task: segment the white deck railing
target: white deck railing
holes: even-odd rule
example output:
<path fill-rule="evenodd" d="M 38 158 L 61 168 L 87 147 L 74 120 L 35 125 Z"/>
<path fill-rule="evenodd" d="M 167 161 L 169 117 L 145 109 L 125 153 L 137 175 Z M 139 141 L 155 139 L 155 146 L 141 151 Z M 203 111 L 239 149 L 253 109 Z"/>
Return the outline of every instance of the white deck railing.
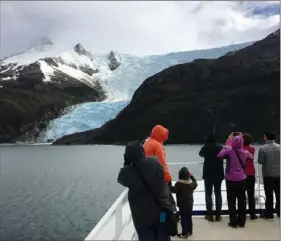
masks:
<path fill-rule="evenodd" d="M 96 238 L 100 233 L 104 227 L 112 217 L 114 214 L 115 216 L 115 232 L 113 240 L 119 240 L 120 237 L 122 233 L 123 227 L 123 222 L 122 218 L 123 214 L 123 205 L 124 201 L 127 197 L 128 193 L 128 189 L 126 188 L 116 200 L 100 220 L 94 228 L 89 234 L 86 238 L 85 241 L 96 240 Z"/>
<path fill-rule="evenodd" d="M 128 224 L 128 222 L 132 221 L 131 218 L 132 218 L 130 213 L 127 221 L 126 219 L 124 224 L 122 218 L 124 215 L 123 210 L 125 200 L 127 200 L 128 191 L 127 187 L 117 199 L 104 215 L 97 224 L 94 228 L 88 235 L 85 240 L 86 241 L 99 240 L 97 239 L 101 240 L 99 236 L 99 235 L 108 223 L 112 218 L 114 215 L 115 219 L 115 227 L 111 231 L 115 230 L 115 231 L 114 235 L 112 232 L 112 240 L 120 240 L 123 233 L 124 229 Z M 182 162 L 178 163 L 167 163 L 167 164 L 172 166 L 177 165 L 201 165 L 204 163 L 202 162 Z M 257 199 L 259 200 L 256 200 L 258 205 L 260 209 L 263 208 L 264 202 L 261 202 L 261 198 Z M 264 191 L 261 187 L 261 185 L 257 185 L 258 189 L 254 191 L 258 191 L 258 197 L 261 197 L 261 191 Z M 260 181 L 259 168 L 257 166 L 256 171 L 256 178 L 257 176 Z M 202 210 L 205 210 L 205 204 L 199 204 L 197 205 L 203 206 Z M 193 192 L 204 192 L 204 190 L 196 190 Z M 197 178 L 198 182 L 199 181 L 203 179 Z M 223 193 L 227 190 L 222 190 Z M 262 197 L 264 199 L 265 201 L 265 197 Z M 257 183 L 260 184 L 259 182 Z M 214 191 L 213 194 L 214 196 Z"/>

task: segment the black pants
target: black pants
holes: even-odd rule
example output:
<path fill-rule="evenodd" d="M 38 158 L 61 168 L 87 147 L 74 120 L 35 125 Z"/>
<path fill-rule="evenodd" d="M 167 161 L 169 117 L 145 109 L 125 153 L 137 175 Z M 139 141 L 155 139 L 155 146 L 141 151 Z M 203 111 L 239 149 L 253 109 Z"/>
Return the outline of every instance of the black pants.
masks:
<path fill-rule="evenodd" d="M 164 223 L 159 223 L 154 226 L 146 228 L 138 229 L 136 229 L 138 236 L 138 240 L 141 241 L 170 241 L 171 239 L 166 226 Z"/>
<path fill-rule="evenodd" d="M 213 205 L 212 194 L 213 188 L 214 186 L 215 199 L 216 209 L 215 214 L 216 216 L 220 216 L 222 207 L 222 201 L 221 188 L 222 180 L 218 180 L 206 179 L 205 177 L 204 181 L 205 189 L 205 201 L 206 205 L 207 215 L 213 215 L 213 211 L 212 209 Z"/>
<path fill-rule="evenodd" d="M 255 191 L 255 176 L 248 176 L 246 180 L 246 184 L 247 196 L 248 200 L 249 212 L 251 216 L 254 216 L 256 212 L 255 205 L 255 195 L 254 197 Z"/>
<path fill-rule="evenodd" d="M 226 180 L 227 196 L 227 197 L 229 212 L 230 223 L 233 225 L 237 225 L 244 226 L 246 221 L 246 180 L 240 181 L 238 182 Z M 238 210 L 236 210 L 236 198 L 238 201 Z"/>
<path fill-rule="evenodd" d="M 280 217 L 280 177 L 264 177 L 263 179 L 266 198 L 266 216 L 270 218 L 273 217 L 273 192 L 275 193 L 276 201 L 276 205 L 275 207 L 277 215 Z"/>
<path fill-rule="evenodd" d="M 188 234 L 193 232 L 193 227 L 192 216 L 192 212 L 190 211 L 185 211 L 181 210 L 179 211 L 181 219 L 182 233 L 184 235 Z"/>

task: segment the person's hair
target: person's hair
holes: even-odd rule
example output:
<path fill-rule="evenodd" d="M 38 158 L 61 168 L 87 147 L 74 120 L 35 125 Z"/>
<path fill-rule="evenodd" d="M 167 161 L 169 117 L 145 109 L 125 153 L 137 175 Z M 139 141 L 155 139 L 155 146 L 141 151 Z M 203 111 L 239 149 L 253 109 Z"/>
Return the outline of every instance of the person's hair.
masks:
<path fill-rule="evenodd" d="M 236 136 L 241 135 L 241 132 L 234 132 L 232 133 L 233 137 Z"/>
<path fill-rule="evenodd" d="M 244 145 L 247 146 L 251 144 L 252 144 L 253 140 L 251 135 L 247 133 L 243 133 L 243 135 Z"/>
<path fill-rule="evenodd" d="M 276 138 L 276 134 L 273 132 L 267 132 L 264 134 L 268 140 L 275 140 Z"/>
<path fill-rule="evenodd" d="M 179 179 L 186 180 L 188 180 L 190 178 L 190 174 L 188 168 L 184 166 L 184 167 L 181 168 L 179 172 Z"/>

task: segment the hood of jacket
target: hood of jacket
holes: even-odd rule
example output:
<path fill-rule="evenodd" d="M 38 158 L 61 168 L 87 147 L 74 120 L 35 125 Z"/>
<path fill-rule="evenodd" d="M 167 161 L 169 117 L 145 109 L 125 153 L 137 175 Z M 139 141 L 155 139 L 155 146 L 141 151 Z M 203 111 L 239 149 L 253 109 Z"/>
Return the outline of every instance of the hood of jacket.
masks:
<path fill-rule="evenodd" d="M 144 149 L 141 142 L 139 141 L 134 141 L 127 144 L 127 145 L 125 149 L 124 157 L 125 165 L 129 165 L 130 164 L 135 165 L 140 161 L 144 159 L 145 159 L 145 154 Z"/>
<path fill-rule="evenodd" d="M 240 136 L 236 136 L 232 138 L 231 143 L 231 147 L 234 149 L 238 149 L 243 147 L 244 142 L 242 137 Z"/>
<path fill-rule="evenodd" d="M 216 134 L 214 133 L 210 133 L 209 135 L 205 137 L 205 142 L 208 143 L 215 143 L 216 141 Z"/>
<path fill-rule="evenodd" d="M 161 143 L 166 142 L 164 141 L 168 140 L 169 130 L 164 127 L 160 125 L 156 125 L 152 130 L 150 137 L 156 140 Z"/>
<path fill-rule="evenodd" d="M 192 182 L 193 181 L 189 178 L 188 180 L 179 179 L 179 182 L 185 184 L 191 184 Z"/>

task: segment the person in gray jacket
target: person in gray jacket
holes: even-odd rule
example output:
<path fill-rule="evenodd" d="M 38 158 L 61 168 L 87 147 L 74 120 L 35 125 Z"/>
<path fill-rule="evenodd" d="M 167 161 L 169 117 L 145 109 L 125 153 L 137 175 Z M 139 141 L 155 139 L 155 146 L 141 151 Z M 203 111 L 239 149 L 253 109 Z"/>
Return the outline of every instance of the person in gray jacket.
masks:
<path fill-rule="evenodd" d="M 264 134 L 264 139 L 266 143 L 259 150 L 258 159 L 258 163 L 262 165 L 262 169 L 264 186 L 266 199 L 266 203 L 265 218 L 270 220 L 274 218 L 273 213 L 273 192 L 275 193 L 276 201 L 276 212 L 279 218 L 280 216 L 280 145 L 274 142 L 276 136 L 273 132 L 269 132 Z"/>
<path fill-rule="evenodd" d="M 133 222 L 138 235 L 139 241 L 170 241 L 170 235 L 164 222 L 161 222 L 161 213 L 163 209 L 167 211 L 167 213 L 173 213 L 170 201 L 168 185 L 164 181 L 164 170 L 156 157 L 146 157 L 141 142 L 137 141 L 133 141 L 126 146 L 124 157 L 124 166 L 120 171 L 118 177 L 118 183 L 129 189 L 128 196 L 128 200 L 132 215 Z M 148 189 L 139 175 L 144 179 L 151 190 Z M 154 195 L 150 192 L 153 191 Z"/>

